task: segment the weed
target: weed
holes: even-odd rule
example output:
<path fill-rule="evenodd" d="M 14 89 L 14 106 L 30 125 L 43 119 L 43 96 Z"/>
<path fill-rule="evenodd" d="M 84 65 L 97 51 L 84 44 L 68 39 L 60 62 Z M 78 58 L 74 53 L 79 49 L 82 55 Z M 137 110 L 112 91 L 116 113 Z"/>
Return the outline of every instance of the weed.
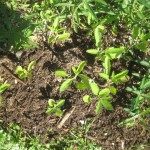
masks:
<path fill-rule="evenodd" d="M 56 103 L 53 99 L 49 99 L 48 103 L 49 105 L 49 107 L 46 112 L 48 114 L 55 113 L 56 116 L 61 116 L 63 113 L 61 109 L 60 108 L 64 105 L 65 101 L 66 100 L 62 99 L 57 102 Z"/>
<path fill-rule="evenodd" d="M 34 65 L 37 63 L 35 61 L 31 61 L 28 66 L 27 69 L 26 69 L 21 66 L 17 66 L 16 70 L 15 71 L 17 75 L 18 73 L 19 78 L 24 79 L 24 78 L 28 78 L 31 79 L 32 77 L 32 73 L 31 72 L 34 67 Z"/>
<path fill-rule="evenodd" d="M 3 80 L 0 76 L 0 105 L 2 102 L 2 95 L 1 95 L 5 90 L 11 86 L 11 85 L 5 82 L 3 84 Z"/>

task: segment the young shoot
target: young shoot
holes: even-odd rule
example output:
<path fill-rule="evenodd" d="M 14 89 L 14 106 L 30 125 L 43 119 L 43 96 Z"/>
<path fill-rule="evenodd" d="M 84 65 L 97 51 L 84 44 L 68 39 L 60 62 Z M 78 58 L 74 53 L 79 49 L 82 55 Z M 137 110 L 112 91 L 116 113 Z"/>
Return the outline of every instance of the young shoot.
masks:
<path fill-rule="evenodd" d="M 17 75 L 18 73 L 19 78 L 22 79 L 27 78 L 31 79 L 32 77 L 32 73 L 31 72 L 34 67 L 36 63 L 35 61 L 31 61 L 28 66 L 27 69 L 22 67 L 23 66 L 17 66 L 17 67 L 15 71 Z"/>

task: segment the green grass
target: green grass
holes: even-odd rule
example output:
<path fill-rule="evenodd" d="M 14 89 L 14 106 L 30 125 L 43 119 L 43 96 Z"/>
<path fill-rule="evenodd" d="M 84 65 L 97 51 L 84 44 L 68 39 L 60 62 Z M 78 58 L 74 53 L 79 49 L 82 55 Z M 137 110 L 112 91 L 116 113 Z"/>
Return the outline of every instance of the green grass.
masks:
<path fill-rule="evenodd" d="M 49 143 L 42 145 L 38 138 L 28 136 L 24 134 L 23 133 L 18 125 L 11 125 L 7 130 L 1 127 L 0 128 L 0 150 L 40 150 L 70 150 L 74 149 L 83 150 L 89 149 L 90 150 L 102 150 L 102 148 L 95 143 L 95 142 L 87 140 L 84 136 L 83 138 L 83 131 L 82 129 L 78 131 L 77 130 L 73 130 L 69 132 L 70 133 L 65 136 L 62 136 L 56 139 L 51 140 Z"/>

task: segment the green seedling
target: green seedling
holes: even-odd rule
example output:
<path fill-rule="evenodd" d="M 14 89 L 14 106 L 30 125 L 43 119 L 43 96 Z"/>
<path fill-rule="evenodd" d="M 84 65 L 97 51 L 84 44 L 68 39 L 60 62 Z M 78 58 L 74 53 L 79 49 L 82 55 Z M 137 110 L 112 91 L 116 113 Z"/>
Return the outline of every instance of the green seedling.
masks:
<path fill-rule="evenodd" d="M 112 60 L 113 59 L 117 59 L 121 58 L 121 57 L 126 51 L 125 47 L 113 48 L 115 47 L 110 47 L 108 48 L 107 48 L 104 50 L 98 48 L 96 49 L 88 49 L 86 52 L 88 53 L 96 56 L 95 60 L 98 61 L 98 60 L 102 60 L 103 61 L 104 60 L 106 55 L 110 57 L 109 58 Z M 105 56 L 104 54 L 105 52 Z"/>
<path fill-rule="evenodd" d="M 51 32 L 51 35 L 48 39 L 48 43 L 53 43 L 66 40 L 70 37 L 70 33 L 65 33 L 65 30 L 67 29 L 63 28 L 59 28 L 60 20 L 59 16 L 58 18 L 57 16 L 54 21 L 54 23 L 52 27 L 48 26 L 48 30 L 49 28 Z"/>
<path fill-rule="evenodd" d="M 18 73 L 19 78 L 22 79 L 27 78 L 31 79 L 32 77 L 32 73 L 31 72 L 34 67 L 36 63 L 35 61 L 31 61 L 27 68 L 28 69 L 21 67 L 23 66 L 17 66 L 16 70 L 15 71 L 17 75 Z"/>
<path fill-rule="evenodd" d="M 61 109 L 62 106 L 64 106 L 65 101 L 66 100 L 62 99 L 57 102 L 56 103 L 53 99 L 49 99 L 48 103 L 49 105 L 49 107 L 46 112 L 48 114 L 55 113 L 56 116 L 60 116 L 64 113 L 63 112 Z"/>
<path fill-rule="evenodd" d="M 86 65 L 86 62 L 84 61 L 82 61 L 77 68 L 73 66 L 72 65 L 72 70 L 74 74 L 74 76 L 70 77 L 63 82 L 60 87 L 60 92 L 62 92 L 68 89 L 74 81 L 76 81 L 77 77 L 79 77 L 81 81 L 80 82 L 76 82 L 76 87 L 78 89 L 82 90 L 86 89 L 89 85 L 88 86 L 88 81 L 89 77 L 81 73 Z M 63 70 L 58 70 L 56 71 L 55 72 L 55 76 L 58 77 L 68 77 L 68 74 Z"/>
<path fill-rule="evenodd" d="M 93 95 L 96 96 L 96 97 L 98 101 L 97 106 L 96 104 L 96 108 L 95 110 L 96 114 L 100 113 L 100 112 L 103 106 L 106 110 L 113 110 L 113 107 L 111 103 L 110 102 L 110 101 L 112 98 L 110 89 L 106 88 L 102 89 L 101 91 L 99 87 L 93 80 L 89 80 L 91 81 L 89 82 L 91 90 Z M 92 101 L 92 97 L 88 95 L 86 95 L 83 97 L 83 101 L 87 103 L 88 103 Z"/>
<path fill-rule="evenodd" d="M 125 70 L 117 74 L 115 74 L 114 70 L 111 74 L 111 61 L 109 55 L 106 55 L 103 63 L 104 71 L 104 72 L 99 74 L 100 76 L 100 77 L 104 78 L 107 82 L 108 87 L 110 87 L 114 82 L 117 86 L 118 83 L 125 82 L 128 80 L 127 73 L 128 75 L 128 70 Z"/>
<path fill-rule="evenodd" d="M 132 117 L 127 119 L 119 124 L 120 125 L 127 125 L 125 126 L 131 125 L 135 125 L 135 119 L 137 119 L 142 122 L 140 123 L 146 124 L 144 119 L 142 117 L 143 113 L 150 109 L 149 107 L 150 103 L 149 101 L 150 99 L 150 68 L 150 60 L 146 61 L 137 61 L 137 62 L 148 69 L 146 74 L 143 77 L 141 74 L 137 73 L 133 73 L 133 76 L 135 76 L 139 78 L 142 78 L 141 82 L 138 83 L 139 87 L 140 88 L 138 88 L 134 86 L 131 87 L 127 87 L 126 90 L 134 94 L 134 96 L 131 100 L 131 103 L 129 108 L 124 108 Z M 142 106 L 145 102 L 146 103 L 148 104 L 148 108 L 145 110 L 144 111 Z M 149 113 L 144 114 L 146 115 Z M 132 124 L 131 123 L 132 121 Z"/>
<path fill-rule="evenodd" d="M 105 58 L 103 63 L 104 71 L 104 72 L 99 74 L 100 76 L 101 77 L 106 80 L 106 81 L 105 85 L 100 85 L 102 87 L 101 91 L 99 85 L 95 83 L 94 80 L 89 80 L 90 89 L 91 89 L 93 95 L 97 97 L 98 103 L 95 111 L 97 115 L 101 110 L 102 106 L 103 107 L 108 110 L 113 110 L 113 107 L 111 103 L 110 102 L 111 99 L 113 98 L 112 95 L 116 95 L 117 91 L 117 88 L 114 86 L 117 85 L 120 83 L 128 81 L 127 80 L 127 78 L 128 70 L 125 70 L 117 74 L 113 71 L 111 75 L 111 64 L 110 57 L 109 55 L 105 55 Z M 83 97 L 83 101 L 87 103 L 88 103 L 92 101 L 92 97 L 88 96 L 90 95 L 86 95 Z M 112 56 L 114 56 L 113 54 Z"/>
<path fill-rule="evenodd" d="M 7 83 L 3 83 L 3 80 L 0 76 L 0 105 L 2 101 L 2 95 L 1 95 L 5 90 L 11 86 L 11 85 Z"/>

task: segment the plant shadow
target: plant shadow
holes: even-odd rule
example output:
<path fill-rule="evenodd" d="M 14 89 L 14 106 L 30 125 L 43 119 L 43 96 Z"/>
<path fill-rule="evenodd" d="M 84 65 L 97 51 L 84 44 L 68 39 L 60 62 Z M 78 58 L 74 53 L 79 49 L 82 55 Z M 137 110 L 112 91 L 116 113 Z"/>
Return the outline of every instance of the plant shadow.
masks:
<path fill-rule="evenodd" d="M 0 30 L 0 46 L 1 50 L 6 52 L 10 50 L 14 51 L 15 52 L 24 49 L 34 47 L 36 44 L 29 39 L 31 38 L 29 38 L 32 34 L 35 28 L 35 26 L 31 21 L 31 20 L 33 16 L 23 17 L 21 16 L 21 12 L 18 10 L 14 10 L 13 6 L 12 5 L 8 6 L 6 3 L 1 1 L 0 4 Z"/>

